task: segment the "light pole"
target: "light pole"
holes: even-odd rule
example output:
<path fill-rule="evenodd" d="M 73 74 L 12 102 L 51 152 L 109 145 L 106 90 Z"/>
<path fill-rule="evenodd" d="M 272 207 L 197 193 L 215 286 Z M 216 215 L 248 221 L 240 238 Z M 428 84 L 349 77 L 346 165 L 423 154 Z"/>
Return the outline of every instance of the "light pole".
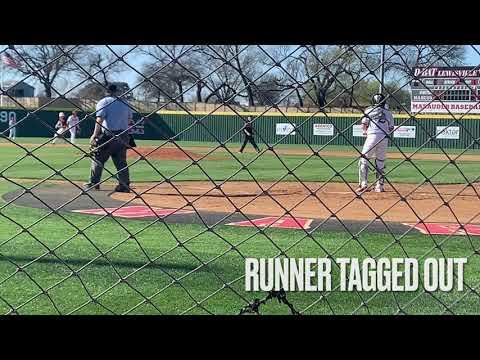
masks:
<path fill-rule="evenodd" d="M 380 71 L 381 71 L 380 75 L 381 81 L 379 87 L 379 93 L 382 94 L 383 94 L 384 84 L 384 70 L 385 52 L 385 45 L 382 45 L 381 56 L 381 66 Z"/>

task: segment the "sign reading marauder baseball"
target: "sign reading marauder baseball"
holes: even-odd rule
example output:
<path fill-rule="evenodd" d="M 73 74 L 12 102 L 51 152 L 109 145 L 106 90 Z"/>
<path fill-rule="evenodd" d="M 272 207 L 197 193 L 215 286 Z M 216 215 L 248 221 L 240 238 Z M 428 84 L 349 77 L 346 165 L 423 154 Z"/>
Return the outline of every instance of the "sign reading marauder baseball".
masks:
<path fill-rule="evenodd" d="M 442 67 L 414 68 L 414 78 L 410 84 L 411 94 L 411 109 L 412 113 L 437 113 L 476 114 L 480 114 L 480 68 L 471 66 L 467 67 Z"/>

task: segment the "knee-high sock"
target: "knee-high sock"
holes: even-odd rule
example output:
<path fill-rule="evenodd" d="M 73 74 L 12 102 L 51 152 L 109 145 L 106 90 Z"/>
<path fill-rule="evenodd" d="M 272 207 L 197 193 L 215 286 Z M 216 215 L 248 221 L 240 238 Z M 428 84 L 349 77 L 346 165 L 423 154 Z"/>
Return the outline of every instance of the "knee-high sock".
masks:
<path fill-rule="evenodd" d="M 377 184 L 384 186 L 384 164 L 385 160 L 383 159 L 377 159 L 375 160 L 376 172 L 376 176 Z"/>
<path fill-rule="evenodd" d="M 369 168 L 368 166 L 368 162 L 366 158 L 362 157 L 359 161 L 359 182 L 360 186 L 367 186 L 368 182 L 368 172 Z"/>

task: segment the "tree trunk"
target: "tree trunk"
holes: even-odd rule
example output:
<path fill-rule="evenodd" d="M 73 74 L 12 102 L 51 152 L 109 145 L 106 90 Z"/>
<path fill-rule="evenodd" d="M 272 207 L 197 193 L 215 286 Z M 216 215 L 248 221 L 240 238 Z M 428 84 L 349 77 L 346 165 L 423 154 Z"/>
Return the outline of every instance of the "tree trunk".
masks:
<path fill-rule="evenodd" d="M 181 81 L 180 81 L 178 82 L 177 83 L 178 89 L 180 97 L 179 99 L 181 103 L 184 103 L 184 96 L 183 89 L 183 85 Z"/>
<path fill-rule="evenodd" d="M 52 96 L 52 91 L 51 84 L 47 84 L 45 83 L 43 84 L 45 92 L 45 96 L 48 98 L 51 98 Z"/>
<path fill-rule="evenodd" d="M 326 93 L 325 89 L 319 87 L 316 92 L 317 98 L 317 104 L 319 108 L 320 108 L 324 107 L 326 103 L 325 94 Z"/>
<path fill-rule="evenodd" d="M 304 104 L 303 99 L 297 87 L 295 90 L 299 103 L 299 105 L 300 107 L 304 107 Z"/>
<path fill-rule="evenodd" d="M 235 60 L 237 67 L 237 71 L 239 72 L 248 95 L 249 106 L 255 106 L 254 97 L 252 89 L 248 79 L 244 73 L 242 68 L 241 67 L 239 59 L 237 54 L 237 56 L 235 56 Z"/>
<path fill-rule="evenodd" d="M 246 77 L 242 76 L 242 79 L 244 79 L 244 83 L 246 87 L 249 102 L 249 106 L 255 106 L 254 97 L 252 89 L 250 84 L 249 83 L 248 79 Z"/>
<path fill-rule="evenodd" d="M 200 82 L 197 84 L 196 95 L 197 102 L 202 102 L 202 87 L 203 89 L 201 82 Z"/>

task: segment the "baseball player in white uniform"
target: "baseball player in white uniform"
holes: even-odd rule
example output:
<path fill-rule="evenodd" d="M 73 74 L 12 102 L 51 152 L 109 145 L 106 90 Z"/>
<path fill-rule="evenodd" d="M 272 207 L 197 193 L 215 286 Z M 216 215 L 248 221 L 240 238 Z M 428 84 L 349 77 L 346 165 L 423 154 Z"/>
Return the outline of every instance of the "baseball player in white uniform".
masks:
<path fill-rule="evenodd" d="M 63 112 L 60 112 L 59 115 L 59 119 L 56 124 L 55 127 L 56 131 L 54 137 L 54 138 L 51 143 L 51 144 L 55 144 L 57 139 L 60 137 L 62 138 L 65 136 L 63 135 L 67 130 L 67 121 Z"/>
<path fill-rule="evenodd" d="M 394 122 L 392 113 L 387 109 L 386 100 L 383 94 L 377 94 L 372 97 L 373 106 L 367 109 L 364 116 L 361 120 L 363 129 L 363 133 L 367 136 L 362 151 L 362 156 L 359 162 L 359 186 L 356 192 L 361 193 L 368 189 L 368 178 L 369 162 L 367 159 L 375 158 L 376 178 L 375 192 L 384 192 L 384 172 L 388 139 L 387 135 L 391 134 L 394 129 Z"/>
<path fill-rule="evenodd" d="M 15 140 L 16 136 L 16 117 L 13 117 L 13 116 L 9 118 L 9 120 L 8 124 L 10 128 L 9 134 L 9 138 L 12 140 Z"/>
<path fill-rule="evenodd" d="M 70 140 L 72 144 L 75 144 L 75 141 L 77 133 L 80 130 L 79 125 L 79 121 L 80 123 L 76 110 L 74 110 L 67 120 L 67 124 L 69 129 L 70 135 Z"/>

